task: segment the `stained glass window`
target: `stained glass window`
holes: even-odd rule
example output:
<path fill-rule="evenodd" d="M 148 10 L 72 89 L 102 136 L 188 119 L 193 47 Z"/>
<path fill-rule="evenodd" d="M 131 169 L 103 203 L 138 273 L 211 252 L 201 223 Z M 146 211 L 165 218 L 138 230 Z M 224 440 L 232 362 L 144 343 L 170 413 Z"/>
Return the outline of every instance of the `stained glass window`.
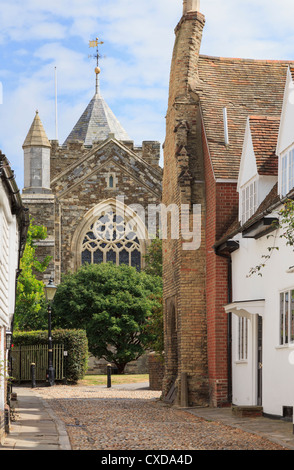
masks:
<path fill-rule="evenodd" d="M 91 253 L 91 251 L 90 251 L 86 249 L 86 250 L 82 252 L 82 264 L 87 264 L 85 263 L 91 264 L 92 260 Z"/>
<path fill-rule="evenodd" d="M 131 255 L 131 265 L 137 269 L 139 272 L 141 268 L 141 254 L 138 250 L 134 250 Z"/>
<path fill-rule="evenodd" d="M 81 253 L 81 258 L 82 264 L 89 263 L 99 264 L 105 262 L 112 262 L 116 264 L 124 264 L 135 267 L 137 270 L 141 270 L 142 256 L 140 243 L 137 234 L 135 233 L 133 224 L 128 223 L 121 215 L 117 215 L 113 210 L 102 214 L 93 222 L 88 227 L 83 238 Z"/>
<path fill-rule="evenodd" d="M 129 252 L 125 249 L 124 249 L 119 252 L 119 264 L 124 264 L 129 265 L 129 260 L 130 256 Z"/>

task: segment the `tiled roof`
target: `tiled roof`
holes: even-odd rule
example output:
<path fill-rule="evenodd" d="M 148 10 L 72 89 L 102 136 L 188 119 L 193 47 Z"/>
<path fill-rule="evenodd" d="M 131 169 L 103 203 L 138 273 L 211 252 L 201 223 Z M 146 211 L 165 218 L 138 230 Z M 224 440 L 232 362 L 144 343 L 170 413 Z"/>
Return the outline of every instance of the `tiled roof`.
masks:
<path fill-rule="evenodd" d="M 50 148 L 51 146 L 49 141 L 38 113 L 36 110 L 36 114 L 30 129 L 24 142 L 23 147 L 23 148 L 27 147 L 31 147 L 35 146 L 40 147 L 46 147 Z"/>
<path fill-rule="evenodd" d="M 117 140 L 126 141 L 131 140 L 105 101 L 98 92 L 96 93 L 84 112 L 71 132 L 64 143 L 65 146 L 68 141 L 82 141 L 86 145 L 91 146 L 94 141 L 102 141 L 107 139 L 110 133 L 114 134 Z"/>
<path fill-rule="evenodd" d="M 291 64 L 294 68 L 294 61 L 266 61 L 246 59 L 220 58 L 200 56 L 199 61 L 199 84 L 196 89 L 199 93 L 204 124 L 215 177 L 223 179 L 238 179 L 238 174 L 247 117 L 253 115 L 280 116 L 281 114 L 287 71 L 287 69 Z M 223 108 L 227 107 L 229 138 L 229 146 L 225 147 L 224 137 Z"/>
<path fill-rule="evenodd" d="M 276 149 L 279 130 L 280 122 L 280 117 L 258 116 L 250 116 L 249 120 L 254 151 L 256 159 L 257 169 L 259 175 L 267 175 L 278 176 L 278 158 L 276 155 Z"/>

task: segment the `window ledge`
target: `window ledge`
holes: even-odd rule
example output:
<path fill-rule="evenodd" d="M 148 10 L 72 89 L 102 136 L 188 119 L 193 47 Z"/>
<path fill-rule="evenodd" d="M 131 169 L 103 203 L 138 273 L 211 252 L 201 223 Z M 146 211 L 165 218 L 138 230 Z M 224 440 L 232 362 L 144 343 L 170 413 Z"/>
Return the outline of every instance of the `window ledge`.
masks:
<path fill-rule="evenodd" d="M 294 349 L 294 343 L 290 343 L 283 345 L 279 345 L 274 348 L 278 350 L 280 349 L 282 350 L 285 349 Z"/>

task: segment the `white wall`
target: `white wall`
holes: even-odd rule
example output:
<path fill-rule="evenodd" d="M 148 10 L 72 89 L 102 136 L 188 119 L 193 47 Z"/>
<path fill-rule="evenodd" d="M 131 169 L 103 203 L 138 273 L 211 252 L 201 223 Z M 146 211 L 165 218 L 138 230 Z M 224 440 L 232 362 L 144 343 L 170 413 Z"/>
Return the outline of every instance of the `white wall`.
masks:
<path fill-rule="evenodd" d="M 5 353 L 4 350 L 4 328 L 0 326 L 0 412 L 4 411 L 5 404 L 5 400 L 4 379 L 4 374 L 3 376 L 4 370 Z"/>
<path fill-rule="evenodd" d="M 9 329 L 11 325 L 11 321 L 14 313 L 15 301 L 15 288 L 16 270 L 18 267 L 18 230 L 16 217 L 11 214 L 9 200 L 5 191 L 1 179 L 0 181 L 0 336 L 0 361 L 6 360 L 6 352 L 4 349 L 4 338 L 5 328 Z M 4 378 L 0 376 L 0 410 L 4 410 Z"/>
<path fill-rule="evenodd" d="M 265 309 L 263 319 L 263 366 L 262 370 L 263 380 L 263 408 L 265 413 L 282 416 L 282 406 L 294 406 L 294 359 L 291 364 L 293 348 L 288 346 L 279 347 L 279 322 L 280 318 L 279 299 L 280 291 L 294 288 L 294 274 L 287 273 L 288 268 L 294 265 L 294 253 L 292 248 L 285 245 L 285 241 L 279 238 L 280 232 L 276 232 L 276 239 L 264 237 L 257 240 L 251 239 L 243 239 L 239 235 L 240 248 L 232 254 L 233 284 L 233 301 L 252 300 L 260 300 L 265 299 Z M 247 363 L 237 363 L 235 354 L 237 337 L 236 330 L 237 316 L 233 314 L 233 355 L 232 359 L 233 375 L 233 402 L 239 405 L 256 405 L 256 393 L 257 363 L 256 352 L 257 344 L 256 325 L 257 317 L 253 316 L 249 326 L 249 354 Z M 274 240 L 280 251 L 274 250 L 271 258 L 262 270 L 262 277 L 255 275 L 248 277 L 251 268 L 259 264 L 262 260 L 262 256 L 269 253 L 267 248 L 273 245 Z"/>
<path fill-rule="evenodd" d="M 255 155 L 252 140 L 251 132 L 250 128 L 249 119 L 247 121 L 244 138 L 243 147 L 241 158 L 239 175 L 238 182 L 238 191 L 253 178 L 257 175 L 257 168 Z"/>

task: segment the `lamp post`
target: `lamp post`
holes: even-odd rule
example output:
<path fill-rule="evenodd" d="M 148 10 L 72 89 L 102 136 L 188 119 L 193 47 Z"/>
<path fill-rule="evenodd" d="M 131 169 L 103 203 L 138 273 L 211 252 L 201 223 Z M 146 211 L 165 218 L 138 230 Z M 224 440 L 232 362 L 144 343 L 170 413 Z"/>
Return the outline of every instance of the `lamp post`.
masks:
<path fill-rule="evenodd" d="M 48 369 L 46 375 L 48 382 L 49 386 L 53 386 L 55 379 L 55 370 L 53 366 L 53 349 L 52 345 L 51 326 L 52 302 L 54 298 L 57 288 L 54 284 L 51 277 L 49 281 L 44 287 L 46 298 L 48 305 Z"/>
<path fill-rule="evenodd" d="M 12 374 L 12 362 L 11 358 L 12 338 L 12 332 L 9 328 L 7 331 L 6 329 L 6 349 L 8 352 L 8 376 L 10 377 Z M 10 399 L 12 391 L 12 384 L 11 380 L 8 380 L 7 383 L 7 404 L 10 405 Z"/>
<path fill-rule="evenodd" d="M 9 330 L 7 330 L 6 333 L 6 349 L 10 351 L 11 350 L 12 342 L 12 332 Z"/>

